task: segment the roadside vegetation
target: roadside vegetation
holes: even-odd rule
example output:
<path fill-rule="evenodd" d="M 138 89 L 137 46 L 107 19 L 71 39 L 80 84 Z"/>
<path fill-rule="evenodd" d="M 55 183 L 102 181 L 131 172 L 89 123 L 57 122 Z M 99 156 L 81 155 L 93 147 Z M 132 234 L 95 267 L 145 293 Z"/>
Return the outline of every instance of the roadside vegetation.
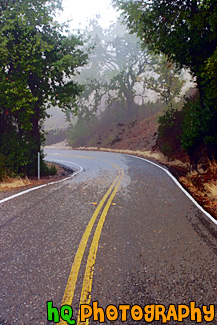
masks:
<path fill-rule="evenodd" d="M 0 129 L 1 133 L 0 140 L 0 155 L 1 179 L 6 174 L 16 174 L 32 176 L 37 174 L 37 153 L 41 153 L 41 173 L 50 173 L 49 168 L 44 162 L 42 146 L 44 139 L 43 123 L 47 115 L 47 109 L 51 104 L 59 107 L 64 110 L 76 110 L 75 99 L 82 89 L 72 78 L 76 73 L 77 68 L 85 64 L 87 57 L 79 48 L 82 44 L 81 39 L 77 36 L 64 36 L 65 27 L 58 24 L 55 20 L 55 12 L 61 8 L 61 0 L 38 0 L 34 1 L 26 0 L 1 0 L 0 5 L 0 103 Z"/>
<path fill-rule="evenodd" d="M 121 140 L 119 129 L 122 124 L 129 125 L 135 124 L 151 116 L 157 115 L 165 109 L 172 112 L 181 108 L 184 102 L 183 94 L 186 89 L 187 80 L 189 76 L 187 72 L 183 70 L 178 70 L 176 65 L 168 61 L 167 57 L 161 53 L 157 54 L 145 47 L 141 41 L 136 35 L 130 34 L 127 26 L 118 21 L 107 29 L 102 29 L 97 20 L 91 20 L 87 29 L 83 31 L 83 37 L 87 39 L 90 51 L 88 64 L 81 69 L 80 74 L 76 80 L 83 85 L 83 91 L 78 98 L 78 105 L 79 109 L 76 122 L 70 125 L 67 138 L 70 145 L 74 147 L 82 145 L 94 146 L 105 146 L 112 145 Z"/>
<path fill-rule="evenodd" d="M 197 87 L 197 95 L 187 100 L 180 113 L 177 113 L 177 109 L 172 106 L 159 121 L 160 122 L 159 135 L 159 140 L 165 144 L 159 147 L 169 156 L 173 156 L 173 149 L 172 145 L 168 140 L 168 134 L 171 130 L 171 126 L 174 127 L 179 125 L 179 131 L 176 137 L 180 140 L 181 148 L 185 150 L 190 158 L 191 165 L 196 169 L 199 158 L 202 156 L 203 151 L 210 161 L 214 162 L 217 156 L 217 130 L 216 126 L 217 118 L 217 12 L 216 0 L 209 0 L 197 1 L 193 0 L 180 2 L 176 0 L 170 1 L 171 0 L 161 1 L 156 0 L 150 1 L 131 1 L 113 0 L 114 5 L 121 10 L 123 19 L 128 25 L 129 29 L 141 39 L 143 45 L 157 53 L 161 52 L 167 57 L 168 61 L 176 65 L 178 69 L 185 68 L 190 70 L 191 75 L 195 78 Z"/>

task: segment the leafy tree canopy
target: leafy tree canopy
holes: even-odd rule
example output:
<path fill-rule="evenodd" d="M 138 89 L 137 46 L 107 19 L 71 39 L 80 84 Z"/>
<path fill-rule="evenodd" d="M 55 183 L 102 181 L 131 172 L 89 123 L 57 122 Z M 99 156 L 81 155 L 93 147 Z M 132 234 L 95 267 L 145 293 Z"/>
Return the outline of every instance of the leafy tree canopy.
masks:
<path fill-rule="evenodd" d="M 57 0 L 0 0 L 0 7 L 0 123 L 1 132 L 0 151 L 9 157 L 14 169 L 31 174 L 36 174 L 36 162 L 37 152 L 41 150 L 41 144 L 43 140 L 43 134 L 41 126 L 46 116 L 46 109 L 50 104 L 57 105 L 63 109 L 75 109 L 75 100 L 82 88 L 71 79 L 76 72 L 77 68 L 85 64 L 87 57 L 80 49 L 82 42 L 77 36 L 67 36 L 63 33 L 64 27 L 57 24 L 54 18 L 56 10 L 61 8 L 61 1 Z M 14 137 L 10 138 L 11 129 Z M 11 146 L 7 145 L 8 138 Z"/>
<path fill-rule="evenodd" d="M 125 26 L 121 25 L 120 23 L 114 24 L 107 30 L 103 30 L 96 20 L 92 20 L 85 34 L 89 37 L 90 43 L 93 47 L 89 59 L 89 65 L 82 69 L 78 80 L 86 86 L 80 100 L 82 111 L 85 112 L 85 106 L 88 106 L 88 111 L 96 112 L 100 105 L 103 104 L 108 108 L 114 101 L 120 101 L 125 102 L 129 109 L 133 109 L 134 99 L 137 95 L 143 97 L 143 86 L 140 90 L 135 88 L 139 83 L 138 78 L 144 71 L 150 56 L 142 50 L 137 37 L 129 34 Z M 87 109 L 85 114 L 88 114 Z"/>
<path fill-rule="evenodd" d="M 132 32 L 135 32 L 143 42 L 156 52 L 162 52 L 180 68 L 184 67 L 189 68 L 192 74 L 196 78 L 199 95 L 199 104 L 195 105 L 188 105 L 188 123 L 184 124 L 185 135 L 182 142 L 185 149 L 189 151 L 196 149 L 200 143 L 206 143 L 217 156 L 216 149 L 213 151 L 216 143 L 217 134 L 215 124 L 216 126 L 217 94 L 217 9 L 216 0 L 144 0 L 140 1 L 134 0 L 113 0 L 114 5 L 121 9 L 124 18 Z"/>
<path fill-rule="evenodd" d="M 118 102 L 126 106 L 126 111 L 130 112 L 134 112 L 138 106 L 136 103 L 143 103 L 147 97 L 146 89 L 151 89 L 155 91 L 166 104 L 168 106 L 175 108 L 175 103 L 179 96 L 183 85 L 182 79 L 174 64 L 169 63 L 167 59 L 164 55 L 156 55 L 146 48 L 142 48 L 140 40 L 134 35 L 130 34 L 127 26 L 118 22 L 112 25 L 108 30 L 104 30 L 98 25 L 97 20 L 93 20 L 88 28 L 85 32 L 92 48 L 89 58 L 89 64 L 82 69 L 78 81 L 84 84 L 84 92 L 80 95 L 79 105 L 80 109 L 79 116 L 84 116 L 89 117 L 97 112 L 100 106 L 106 109 Z"/>
<path fill-rule="evenodd" d="M 184 1 L 178 0 L 144 0 L 140 1 L 132 0 L 112 0 L 118 7 L 123 10 L 123 15 L 131 30 L 136 33 L 141 38 L 144 43 L 149 45 L 152 49 L 161 51 L 182 67 L 190 68 L 192 72 L 197 73 L 198 66 L 204 63 L 204 61 L 212 56 L 216 50 L 217 38 L 217 10 L 216 1 L 210 0 L 188 0 Z"/>

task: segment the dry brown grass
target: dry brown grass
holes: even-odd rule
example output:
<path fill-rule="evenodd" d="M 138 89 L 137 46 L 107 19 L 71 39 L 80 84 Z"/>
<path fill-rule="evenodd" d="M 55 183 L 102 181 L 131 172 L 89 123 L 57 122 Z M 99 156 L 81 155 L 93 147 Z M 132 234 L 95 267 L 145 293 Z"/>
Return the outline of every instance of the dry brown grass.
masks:
<path fill-rule="evenodd" d="M 112 152 L 121 153 L 135 155 L 142 157 L 147 158 L 153 159 L 163 164 L 165 164 L 171 166 L 179 166 L 186 167 L 188 166 L 187 163 L 183 163 L 182 161 L 178 160 L 168 161 L 167 159 L 162 153 L 158 152 L 154 152 L 146 150 L 145 151 L 137 150 L 117 149 L 104 148 L 90 147 L 80 147 L 76 149 L 83 150 L 94 150 Z"/>
<path fill-rule="evenodd" d="M 215 200 L 217 205 L 217 163 L 215 162 L 211 163 L 210 161 L 209 166 L 209 170 L 208 168 L 209 174 L 210 176 L 208 180 L 204 185 L 205 188 L 208 196 L 211 200 Z"/>
<path fill-rule="evenodd" d="M 23 179 L 19 178 L 10 178 L 2 182 L 0 182 L 0 191 L 9 190 L 9 189 L 18 188 L 23 186 L 30 185 L 31 183 L 29 179 L 27 178 Z"/>
<path fill-rule="evenodd" d="M 37 186 L 48 183 L 52 181 L 56 181 L 65 178 L 66 174 L 64 168 L 63 168 L 57 164 L 52 163 L 48 163 L 46 164 L 50 167 L 54 165 L 56 167 L 57 171 L 56 175 L 41 176 L 40 180 L 38 180 L 37 177 L 26 178 L 28 177 L 22 178 L 19 177 L 15 178 L 8 178 L 1 182 L 0 183 L 0 192 L 5 191 L 9 191 L 15 189 L 17 189 L 23 187 L 30 187 Z"/>
<path fill-rule="evenodd" d="M 214 199 L 217 200 L 217 185 L 213 184 L 208 184 L 210 183 L 206 184 L 205 185 L 205 186 L 207 190 L 208 197 L 210 197 L 210 199 Z"/>
<path fill-rule="evenodd" d="M 55 145 L 50 145 L 44 146 L 45 150 L 46 148 L 51 149 L 73 149 L 69 146 L 68 145 L 67 140 L 64 140 L 64 141 L 54 144 Z"/>
<path fill-rule="evenodd" d="M 210 163 L 208 170 L 204 173 L 199 173 L 195 172 L 186 174 L 184 177 L 180 177 L 180 181 L 197 200 L 201 205 L 205 208 L 217 219 L 217 164 L 215 163 Z"/>

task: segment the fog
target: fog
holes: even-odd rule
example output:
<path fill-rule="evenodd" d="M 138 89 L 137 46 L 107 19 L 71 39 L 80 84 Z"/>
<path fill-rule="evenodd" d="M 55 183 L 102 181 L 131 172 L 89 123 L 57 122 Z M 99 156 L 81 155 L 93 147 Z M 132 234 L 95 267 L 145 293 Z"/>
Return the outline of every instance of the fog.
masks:
<path fill-rule="evenodd" d="M 73 141 L 79 137 L 89 137 L 98 128 L 97 124 L 109 124 L 127 123 L 135 119 L 142 119 L 159 112 L 169 106 L 175 109 L 182 104 L 183 96 L 189 88 L 194 86 L 190 76 L 186 70 L 178 72 L 173 64 L 168 64 L 166 57 L 152 53 L 140 41 L 134 34 L 130 34 L 126 25 L 122 23 L 120 18 L 107 0 L 91 1 L 63 1 L 64 10 L 59 17 L 59 22 L 73 19 L 69 24 L 69 33 L 80 33 L 83 43 L 83 52 L 88 51 L 88 62 L 83 68 L 79 68 L 79 74 L 74 80 L 85 88 L 77 99 L 78 112 L 76 117 L 68 112 L 67 117 L 56 107 L 47 112 L 53 116 L 44 123 L 47 130 L 68 128 L 67 135 Z M 159 102 L 155 107 L 147 104 Z"/>

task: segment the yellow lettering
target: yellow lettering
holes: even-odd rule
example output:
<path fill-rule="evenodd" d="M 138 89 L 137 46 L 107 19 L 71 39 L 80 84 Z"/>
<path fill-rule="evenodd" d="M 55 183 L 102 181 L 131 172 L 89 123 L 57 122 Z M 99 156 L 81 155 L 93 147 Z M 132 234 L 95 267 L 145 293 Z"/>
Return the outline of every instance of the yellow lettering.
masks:
<path fill-rule="evenodd" d="M 94 321 L 98 321 L 98 319 L 100 323 L 104 323 L 105 321 L 105 316 L 103 308 L 99 307 L 98 306 L 98 301 L 94 301 L 92 305 L 93 311 L 93 319 Z"/>
<path fill-rule="evenodd" d="M 84 304 L 83 304 L 81 305 L 80 306 L 80 318 L 81 322 L 84 322 L 92 316 L 92 307 L 88 305 Z"/>
<path fill-rule="evenodd" d="M 160 320 L 160 315 L 162 318 L 162 322 L 165 323 L 166 323 L 167 320 L 165 315 L 165 311 L 166 309 L 164 305 L 156 305 L 155 308 L 155 319 L 156 321 Z"/>
<path fill-rule="evenodd" d="M 107 306 L 106 310 L 106 314 L 107 318 L 109 321 L 113 321 L 117 320 L 118 316 L 118 312 L 117 308 L 113 305 L 108 305 L 110 306 Z"/>
<path fill-rule="evenodd" d="M 154 318 L 155 305 L 146 305 L 144 309 L 145 314 L 144 317 L 145 321 L 148 323 L 149 323 L 153 322 Z"/>
<path fill-rule="evenodd" d="M 123 322 L 127 321 L 127 310 L 128 310 L 130 309 L 130 305 L 119 305 L 119 309 L 122 313 L 121 314 L 121 321 Z"/>
<path fill-rule="evenodd" d="M 175 305 L 170 305 L 168 310 L 167 317 L 167 321 L 170 321 L 171 319 L 172 317 L 174 321 L 177 321 L 178 319 L 176 310 Z"/>
<path fill-rule="evenodd" d="M 203 311 L 205 315 L 204 316 L 205 321 L 210 322 L 214 320 L 215 314 L 215 306 L 213 305 L 208 306 L 211 308 L 208 310 L 207 306 L 203 306 Z"/>
<path fill-rule="evenodd" d="M 191 317 L 190 319 L 194 321 L 196 320 L 197 323 L 202 322 L 202 314 L 200 309 L 194 306 L 197 304 L 194 302 L 190 302 Z"/>
<path fill-rule="evenodd" d="M 143 317 L 143 312 L 142 308 L 138 305 L 134 305 L 131 309 L 131 316 L 134 321 L 140 321 Z"/>
<path fill-rule="evenodd" d="M 189 307 L 185 305 L 178 305 L 178 321 L 181 322 L 182 322 L 183 319 L 188 317 L 190 313 Z"/>

